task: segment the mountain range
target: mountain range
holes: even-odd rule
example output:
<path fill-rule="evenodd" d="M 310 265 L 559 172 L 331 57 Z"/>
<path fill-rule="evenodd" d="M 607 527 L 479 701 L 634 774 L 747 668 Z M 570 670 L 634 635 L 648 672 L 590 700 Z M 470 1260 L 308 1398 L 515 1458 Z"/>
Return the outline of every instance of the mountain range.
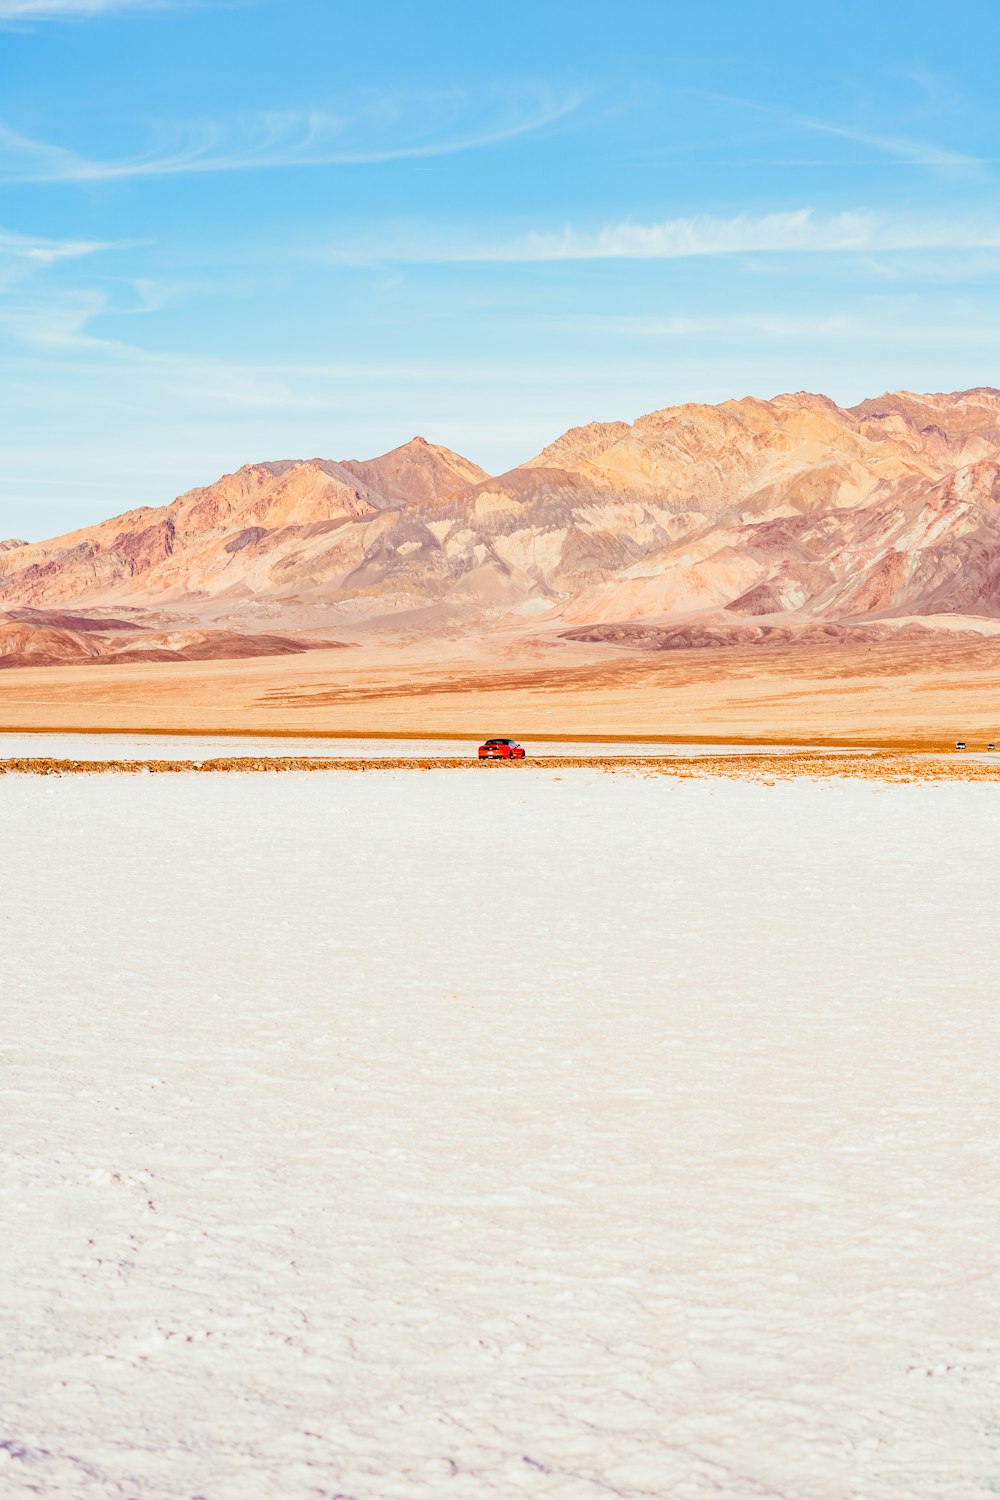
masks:
<path fill-rule="evenodd" d="M 596 422 L 569 430 L 533 458 L 498 476 L 419 437 L 376 459 L 256 462 L 160 507 L 145 506 L 49 541 L 0 541 L 0 659 L 5 665 L 179 659 L 274 654 L 397 636 L 515 632 L 651 650 L 743 643 L 836 641 L 957 629 L 989 633 L 1000 619 L 1000 390 L 980 388 L 949 394 L 890 393 L 849 408 L 810 392 L 668 408 L 629 422 Z"/>

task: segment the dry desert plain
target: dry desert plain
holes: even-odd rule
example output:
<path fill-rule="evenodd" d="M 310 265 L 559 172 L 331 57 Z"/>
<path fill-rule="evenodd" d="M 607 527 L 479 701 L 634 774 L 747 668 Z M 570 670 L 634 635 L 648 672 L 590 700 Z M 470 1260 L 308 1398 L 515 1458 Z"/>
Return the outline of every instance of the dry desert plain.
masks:
<path fill-rule="evenodd" d="M 1000 645 L 995 638 L 958 635 L 933 640 L 644 652 L 586 643 L 538 640 L 499 634 L 479 642 L 417 640 L 243 660 L 6 669 L 0 676 L 0 730 L 65 730 L 328 736 L 332 737 L 478 738 L 490 733 L 540 739 L 782 744 L 933 750 L 1000 739 Z"/>

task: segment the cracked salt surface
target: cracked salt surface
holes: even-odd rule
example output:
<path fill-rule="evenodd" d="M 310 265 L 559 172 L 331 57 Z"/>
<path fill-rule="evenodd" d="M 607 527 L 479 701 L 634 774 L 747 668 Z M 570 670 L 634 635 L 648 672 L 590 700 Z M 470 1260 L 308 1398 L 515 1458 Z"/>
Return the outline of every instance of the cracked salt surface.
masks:
<path fill-rule="evenodd" d="M 977 1500 L 1000 1491 L 1000 1224 L 996 865 L 1000 808 L 992 786 L 704 782 L 527 770 L 513 778 L 426 775 L 13 779 L 0 783 L 3 1116 L 0 1495 L 175 1500 L 666 1497 L 809 1500 Z"/>

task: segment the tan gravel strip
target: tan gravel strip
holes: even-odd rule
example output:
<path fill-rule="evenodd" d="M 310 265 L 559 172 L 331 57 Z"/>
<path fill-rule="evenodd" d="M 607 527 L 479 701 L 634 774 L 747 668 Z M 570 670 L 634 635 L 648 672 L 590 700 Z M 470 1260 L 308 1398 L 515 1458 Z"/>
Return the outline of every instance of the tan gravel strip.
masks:
<path fill-rule="evenodd" d="M 526 763 L 484 762 L 464 757 L 321 758 L 311 757 L 222 757 L 200 760 L 111 760 L 101 761 L 27 757 L 0 759 L 0 775 L 122 774 L 332 772 L 370 772 L 406 770 L 475 770 L 481 774 L 521 775 L 532 770 L 559 771 L 582 770 L 705 779 L 724 777 L 767 782 L 798 777 L 826 778 L 843 777 L 894 782 L 941 781 L 1000 782 L 1000 756 L 989 763 L 952 757 L 920 756 L 878 751 L 864 754 L 815 752 L 690 757 L 650 756 L 577 756 L 529 758 Z"/>

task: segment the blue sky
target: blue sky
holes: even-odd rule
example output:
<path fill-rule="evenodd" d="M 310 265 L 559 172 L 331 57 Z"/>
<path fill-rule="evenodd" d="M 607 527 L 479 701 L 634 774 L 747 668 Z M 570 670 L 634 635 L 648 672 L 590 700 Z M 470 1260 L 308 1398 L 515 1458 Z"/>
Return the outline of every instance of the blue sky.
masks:
<path fill-rule="evenodd" d="M 1000 155 L 994 61 L 1000 29 L 995 0 L 898 6 L 767 4 L 546 0 L 489 5 L 437 0 L 235 0 L 0 0 L 0 399 L 3 415 L 0 534 L 42 537 L 140 503 L 156 503 L 256 458 L 370 456 L 420 433 L 501 471 L 580 421 L 633 417 L 671 403 L 812 388 L 847 403 L 892 387 L 938 390 L 999 383 Z"/>

